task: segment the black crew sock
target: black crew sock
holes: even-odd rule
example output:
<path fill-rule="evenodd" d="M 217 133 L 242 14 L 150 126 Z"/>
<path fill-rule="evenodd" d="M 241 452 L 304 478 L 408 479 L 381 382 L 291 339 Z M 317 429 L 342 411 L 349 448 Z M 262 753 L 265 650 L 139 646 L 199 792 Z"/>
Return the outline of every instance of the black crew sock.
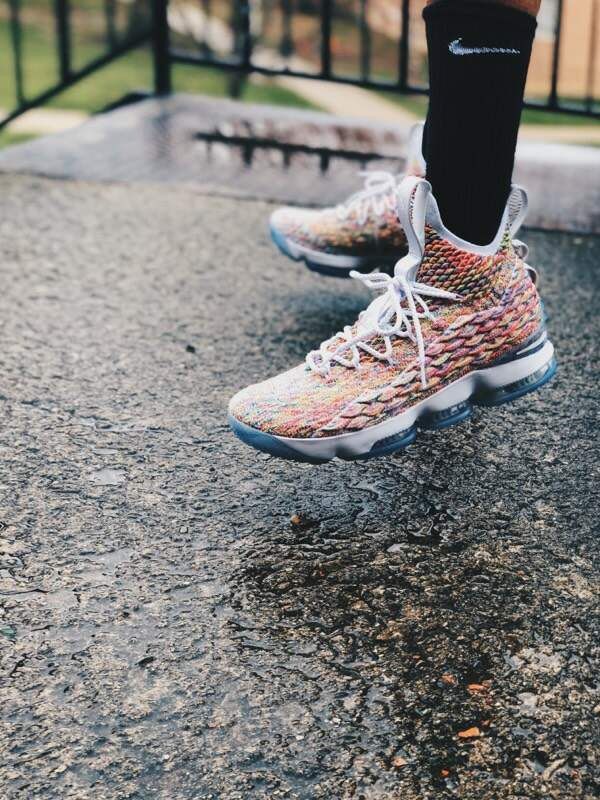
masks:
<path fill-rule="evenodd" d="M 455 234 L 475 244 L 487 244 L 494 238 L 509 194 L 526 77 L 536 25 L 535 19 L 527 13 L 495 3 L 469 0 L 441 0 L 424 10 L 429 55 L 430 101 L 424 146 L 427 171 L 445 225 Z"/>

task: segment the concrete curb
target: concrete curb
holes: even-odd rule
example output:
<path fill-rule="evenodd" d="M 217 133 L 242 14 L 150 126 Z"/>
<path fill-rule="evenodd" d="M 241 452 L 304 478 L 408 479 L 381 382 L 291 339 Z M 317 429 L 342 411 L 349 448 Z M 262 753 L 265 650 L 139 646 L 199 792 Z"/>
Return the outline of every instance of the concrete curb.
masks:
<path fill-rule="evenodd" d="M 249 104 L 178 94 L 165 99 L 149 99 L 93 118 L 74 129 L 0 151 L 0 170 L 76 179 L 127 182 L 161 182 L 190 184 L 205 192 L 253 197 L 280 202 L 320 205 L 335 202 L 356 187 L 356 170 L 375 164 L 388 169 L 402 169 L 409 127 L 311 111 Z M 546 229 L 600 233 L 600 149 L 568 145 L 520 142 L 514 179 L 526 186 L 532 205 L 526 224 Z"/>

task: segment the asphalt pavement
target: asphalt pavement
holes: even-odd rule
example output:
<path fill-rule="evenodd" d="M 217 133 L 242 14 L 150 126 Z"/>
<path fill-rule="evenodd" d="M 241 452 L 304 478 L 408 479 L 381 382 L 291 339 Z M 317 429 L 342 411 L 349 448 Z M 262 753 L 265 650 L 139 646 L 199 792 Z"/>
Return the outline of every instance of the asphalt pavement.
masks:
<path fill-rule="evenodd" d="M 368 298 L 360 286 L 312 275 L 279 255 L 268 241 L 265 222 L 272 206 L 258 200 L 216 197 L 175 185 L 115 185 L 3 174 L 0 178 L 0 410 L 0 796 L 9 800 L 275 800 L 507 800 L 597 797 L 600 707 L 598 692 L 598 375 L 600 238 L 526 232 L 540 279 L 560 370 L 545 390 L 497 410 L 477 411 L 473 420 L 444 432 L 425 434 L 407 451 L 379 461 L 312 466 L 278 461 L 245 447 L 230 434 L 225 419 L 227 399 L 240 387 L 288 367 L 355 315 Z"/>

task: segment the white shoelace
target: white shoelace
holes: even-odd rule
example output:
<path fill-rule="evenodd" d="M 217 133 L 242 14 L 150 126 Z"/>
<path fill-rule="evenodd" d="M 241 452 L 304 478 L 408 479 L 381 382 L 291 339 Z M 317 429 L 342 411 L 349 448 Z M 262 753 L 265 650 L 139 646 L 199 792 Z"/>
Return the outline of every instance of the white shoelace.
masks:
<path fill-rule="evenodd" d="M 418 282 L 416 278 L 424 253 L 425 241 L 425 221 L 428 199 L 431 188 L 427 180 L 409 175 L 400 184 L 394 192 L 399 220 L 407 237 L 408 253 L 396 263 L 393 277 L 385 273 L 372 273 L 367 276 L 354 271 L 350 274 L 371 289 L 383 291 L 360 315 L 355 326 L 347 326 L 333 337 L 322 343 L 319 349 L 308 354 L 305 361 L 309 369 L 324 376 L 328 375 L 333 363 L 354 369 L 361 369 L 361 353 L 366 353 L 379 360 L 395 364 L 392 341 L 396 337 L 407 338 L 416 344 L 421 381 L 423 388 L 427 387 L 425 346 L 421 326 L 421 319 L 435 319 L 424 298 L 459 301 L 463 298 L 454 293 Z M 384 349 L 376 349 L 370 342 L 376 338 L 383 339 Z"/>
<path fill-rule="evenodd" d="M 365 224 L 371 209 L 375 215 L 380 216 L 387 210 L 395 210 L 395 192 L 398 180 L 397 176 L 385 171 L 368 170 L 359 172 L 359 176 L 364 177 L 364 187 L 352 195 L 343 203 L 336 207 L 337 216 L 341 221 L 345 220 L 353 209 L 357 209 L 359 225 Z"/>
<path fill-rule="evenodd" d="M 421 319 L 435 320 L 424 297 L 459 302 L 463 297 L 454 293 L 418 282 L 416 278 L 423 258 L 425 246 L 425 228 L 431 186 L 425 179 L 415 176 L 406 176 L 392 193 L 399 220 L 407 238 L 408 254 L 396 263 L 393 276 L 378 272 L 364 275 L 354 271 L 350 275 L 365 284 L 369 289 L 382 291 L 359 316 L 356 326 L 346 326 L 343 330 L 321 344 L 320 348 L 308 354 L 306 358 L 307 368 L 326 377 L 334 363 L 353 369 L 361 369 L 361 354 L 366 353 L 379 360 L 395 364 L 392 341 L 396 337 L 405 338 L 415 343 L 422 387 L 427 388 L 425 344 L 421 327 Z M 502 226 L 508 224 L 509 233 L 514 236 L 524 219 L 527 209 L 527 198 L 523 189 L 515 184 L 512 188 Z M 513 238 L 514 248 L 526 258 L 527 246 Z M 382 189 L 385 181 L 382 177 L 369 186 L 369 192 Z M 385 175 L 386 188 L 397 179 L 386 173 L 368 173 L 372 176 Z M 373 346 L 373 339 L 382 339 L 385 346 L 381 350 Z M 500 242 L 500 230 L 495 241 Z M 483 247 L 484 255 L 490 254 Z"/>
<path fill-rule="evenodd" d="M 360 369 L 361 350 L 380 360 L 394 365 L 392 341 L 394 337 L 407 338 L 416 343 L 422 387 L 427 388 L 425 349 L 420 320 L 424 318 L 434 319 L 423 297 L 456 301 L 461 298 L 456 294 L 412 280 L 409 275 L 415 268 L 413 256 L 407 255 L 397 263 L 394 276 L 377 272 L 366 275 L 353 271 L 350 276 L 359 280 L 372 290 L 385 290 L 360 314 L 355 332 L 351 325 L 321 344 L 320 348 L 306 355 L 306 363 L 310 369 L 324 376 L 328 374 L 333 362 L 348 368 Z M 380 336 L 385 344 L 385 350 L 378 350 L 370 345 L 367 341 Z M 339 339 L 343 340 L 333 349 L 332 344 Z M 407 307 L 402 306 L 405 299 Z"/>

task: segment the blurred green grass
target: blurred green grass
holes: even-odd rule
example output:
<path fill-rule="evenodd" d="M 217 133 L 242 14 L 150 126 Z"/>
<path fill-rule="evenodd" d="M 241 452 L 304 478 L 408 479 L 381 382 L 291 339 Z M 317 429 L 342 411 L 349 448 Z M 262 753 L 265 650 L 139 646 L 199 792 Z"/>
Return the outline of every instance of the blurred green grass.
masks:
<path fill-rule="evenodd" d="M 521 124 L 541 125 L 592 126 L 600 124 L 600 120 L 562 113 L 544 111 L 527 108 L 523 110 Z M 427 112 L 428 98 L 422 95 L 403 95 L 390 91 L 382 91 L 377 93 L 382 97 L 398 105 L 410 113 L 420 118 L 424 118 Z"/>
<path fill-rule="evenodd" d="M 123 56 L 55 97 L 46 104 L 50 107 L 91 113 L 99 111 L 131 91 L 148 90 L 152 87 L 152 59 L 148 47 L 141 47 Z M 58 64 L 53 32 L 46 24 L 24 24 L 22 30 L 22 41 L 24 72 L 23 77 L 26 97 L 32 97 L 49 88 L 58 80 Z M 206 94 L 212 96 L 228 96 L 230 76 L 218 69 L 176 65 L 173 69 L 173 84 L 176 91 Z M 315 108 L 316 106 L 289 90 L 278 85 L 274 81 L 266 79 L 259 81 L 243 81 L 240 99 L 251 102 L 267 103 L 304 108 Z M 0 18 L 0 76 L 13 76 L 13 68 L 11 56 L 9 22 Z M 78 39 L 74 55 L 76 65 L 81 66 L 101 54 L 97 42 Z M 10 80 L 1 80 L 0 85 L 0 108 L 9 109 L 15 106 L 15 89 Z"/>
<path fill-rule="evenodd" d="M 21 133 L 8 130 L 0 130 L 0 148 L 25 142 L 31 139 L 36 138 L 36 134 Z"/>

